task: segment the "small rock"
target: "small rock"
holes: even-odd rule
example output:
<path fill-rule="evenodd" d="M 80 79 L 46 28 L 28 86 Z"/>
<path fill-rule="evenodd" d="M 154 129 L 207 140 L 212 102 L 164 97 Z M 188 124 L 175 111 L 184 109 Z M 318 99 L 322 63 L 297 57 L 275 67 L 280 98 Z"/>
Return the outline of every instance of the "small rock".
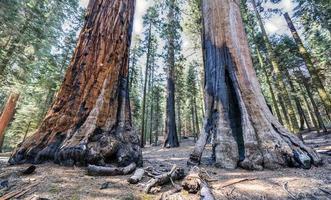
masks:
<path fill-rule="evenodd" d="M 111 187 L 111 183 L 110 182 L 106 182 L 102 184 L 100 188 L 100 190 L 106 189 Z"/>
<path fill-rule="evenodd" d="M 7 188 L 9 184 L 8 180 L 0 180 L 0 189 Z"/>

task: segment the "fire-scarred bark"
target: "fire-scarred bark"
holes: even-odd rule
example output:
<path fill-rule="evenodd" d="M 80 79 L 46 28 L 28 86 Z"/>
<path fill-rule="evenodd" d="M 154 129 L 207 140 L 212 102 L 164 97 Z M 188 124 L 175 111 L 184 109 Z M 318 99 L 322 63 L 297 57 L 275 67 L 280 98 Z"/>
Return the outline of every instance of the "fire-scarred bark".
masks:
<path fill-rule="evenodd" d="M 39 163 L 45 161 L 53 161 L 65 165 L 84 165 L 89 164 L 104 165 L 109 162 L 120 166 L 124 166 L 134 162 L 140 165 L 142 161 L 142 156 L 138 136 L 132 127 L 129 100 L 127 76 L 128 72 L 128 56 L 131 37 L 135 0 L 91 0 L 88 5 L 85 24 L 80 34 L 78 43 L 59 92 L 52 106 L 35 134 L 28 138 L 21 144 L 17 148 L 11 157 L 9 162 L 13 164 L 26 162 Z"/>
<path fill-rule="evenodd" d="M 247 169 L 260 169 L 267 168 L 272 169 L 287 166 L 292 166 L 308 168 L 313 164 L 316 165 L 321 162 L 319 155 L 314 151 L 303 144 L 301 140 L 284 128 L 272 114 L 267 105 L 261 91 L 253 66 L 246 36 L 241 17 L 239 4 L 240 0 L 202 0 L 204 36 L 203 50 L 205 61 L 205 88 L 206 116 L 204 122 L 204 127 L 199 139 L 196 144 L 194 151 L 190 154 L 189 164 L 199 164 L 204 147 L 209 137 L 213 137 L 213 156 L 216 165 L 225 168 L 236 168 L 238 165 Z"/>

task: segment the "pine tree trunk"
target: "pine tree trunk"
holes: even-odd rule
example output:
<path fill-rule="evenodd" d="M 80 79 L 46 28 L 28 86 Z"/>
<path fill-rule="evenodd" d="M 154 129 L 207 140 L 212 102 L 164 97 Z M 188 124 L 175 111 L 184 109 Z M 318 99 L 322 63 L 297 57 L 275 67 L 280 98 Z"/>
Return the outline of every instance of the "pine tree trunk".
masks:
<path fill-rule="evenodd" d="M 77 46 L 65 76 L 65 79 L 53 104 L 37 131 L 18 146 L 8 162 L 12 164 L 28 162 L 33 163 L 40 163 L 46 161 L 52 161 L 64 165 L 84 165 L 88 164 L 103 165 L 110 163 L 125 166 L 134 162 L 138 165 L 142 165 L 142 155 L 140 147 L 138 134 L 132 128 L 128 88 L 128 56 L 132 30 L 135 0 L 113 0 L 95 1 L 91 0 L 88 5 L 85 24 L 80 34 Z"/>
<path fill-rule="evenodd" d="M 284 125 L 288 128 L 290 129 L 291 127 L 291 125 L 287 110 L 284 102 L 282 97 L 279 95 L 277 96 L 279 104 L 282 110 L 283 116 L 285 120 L 285 124 Z"/>
<path fill-rule="evenodd" d="M 182 121 L 181 116 L 181 103 L 179 98 L 181 97 L 176 98 L 178 99 L 177 102 L 177 108 L 178 124 L 178 132 L 179 136 L 178 134 L 179 142 L 180 142 L 182 138 L 182 126 L 181 119 Z"/>
<path fill-rule="evenodd" d="M 266 69 L 260 52 L 258 48 L 256 48 L 256 51 L 258 58 L 260 66 L 261 67 L 265 77 L 266 77 L 266 81 L 269 88 L 269 89 L 271 96 L 272 102 L 274 106 L 274 109 L 276 113 L 278 119 L 281 124 L 284 124 L 281 116 L 278 104 L 275 96 L 275 92 L 274 92 L 272 83 Z"/>
<path fill-rule="evenodd" d="M 204 128 L 194 149 L 190 156 L 189 164 L 199 164 L 203 150 L 208 138 L 213 134 L 215 138 L 213 141 L 215 161 L 216 166 L 227 168 L 235 168 L 239 165 L 244 168 L 249 169 L 261 169 L 266 168 L 273 169 L 281 167 L 290 166 L 309 168 L 312 164 L 316 165 L 321 163 L 321 159 L 317 153 L 303 144 L 301 140 L 284 128 L 271 113 L 262 94 L 253 66 L 247 40 L 240 13 L 239 0 L 203 0 L 204 49 L 205 65 L 205 79 L 206 117 L 204 120 Z"/>
<path fill-rule="evenodd" d="M 326 110 L 328 116 L 330 116 L 331 114 L 331 101 L 330 94 L 326 91 L 322 82 L 314 66 L 310 55 L 304 46 L 300 37 L 295 27 L 294 26 L 292 21 L 288 13 L 285 13 L 284 16 L 287 22 L 289 28 L 297 45 L 297 47 L 301 55 L 304 60 L 308 70 L 312 78 L 313 83 L 316 88 L 317 86 L 317 90 Z"/>
<path fill-rule="evenodd" d="M 192 131 L 194 139 L 194 142 L 196 142 L 197 138 L 197 134 L 195 124 L 194 108 L 193 104 L 192 103 L 191 106 L 191 123 Z"/>
<path fill-rule="evenodd" d="M 156 117 L 155 126 L 156 126 L 155 128 L 154 143 L 156 147 L 158 144 L 159 127 L 160 121 L 160 117 Z M 156 112 L 157 114 L 161 113 L 160 104 L 161 103 L 160 100 L 160 95 L 161 94 L 157 93 L 156 97 L 155 101 L 156 99 Z"/>
<path fill-rule="evenodd" d="M 149 27 L 148 37 L 147 52 L 147 56 L 145 72 L 145 76 L 143 92 L 143 101 L 142 110 L 141 135 L 141 142 L 140 146 L 143 148 L 145 146 L 146 142 L 146 138 L 145 138 L 147 127 L 147 121 L 145 116 L 146 112 L 146 107 L 147 93 L 147 89 L 148 77 L 150 65 L 150 57 L 151 43 L 152 37 L 151 39 L 152 24 L 150 24 Z"/>
<path fill-rule="evenodd" d="M 175 53 L 175 37 L 174 33 L 173 26 L 169 26 L 168 35 L 168 54 L 167 63 L 168 67 L 167 78 L 167 95 L 166 118 L 166 139 L 164 145 L 164 147 L 170 148 L 179 146 L 179 142 L 178 140 L 176 124 L 175 109 Z M 175 20 L 174 17 L 174 9 L 175 0 L 171 0 L 170 5 L 168 16 L 169 23 L 173 22 Z"/>
<path fill-rule="evenodd" d="M 304 123 L 306 122 L 307 126 L 308 124 L 307 118 L 305 114 L 306 113 L 304 113 L 301 105 L 300 100 L 297 94 L 296 95 L 296 90 L 293 83 L 291 79 L 291 77 L 287 69 L 282 70 L 284 71 L 285 76 L 288 81 L 290 87 L 290 91 L 294 100 L 295 104 L 297 108 L 298 114 L 300 118 L 300 128 L 298 129 L 303 130 L 304 128 Z M 302 139 L 301 137 L 300 139 Z"/>
<path fill-rule="evenodd" d="M 307 109 L 312 122 L 314 126 L 318 131 L 319 133 L 319 126 L 316 120 L 315 115 L 316 117 L 315 113 L 311 107 L 309 102 L 307 98 L 306 97 L 305 93 L 303 91 L 304 91 L 301 85 L 299 84 L 300 89 L 302 92 L 302 95 L 304 99 L 305 104 Z"/>
<path fill-rule="evenodd" d="M 193 100 L 194 109 L 195 123 L 196 129 L 196 133 L 200 132 L 199 120 L 199 116 L 198 115 L 196 101 L 195 96 Z"/>
<path fill-rule="evenodd" d="M 154 83 L 154 66 L 153 66 L 150 73 L 151 73 L 150 78 L 150 88 L 149 86 L 150 94 L 150 125 L 149 130 L 150 128 L 149 132 L 150 136 L 149 134 L 149 140 L 151 146 L 152 143 L 152 139 L 153 133 L 152 135 L 153 129 L 153 124 L 154 108 L 154 102 L 153 104 L 154 97 L 153 93 Z M 153 63 L 154 65 L 154 60 Z"/>
<path fill-rule="evenodd" d="M 288 114 L 290 118 L 291 126 L 294 132 L 297 132 L 299 129 L 297 118 L 296 119 L 294 107 L 291 101 L 288 90 L 287 89 L 282 77 L 281 70 L 271 44 L 268 37 L 264 26 L 261 17 L 257 8 L 255 0 L 252 0 L 253 7 L 256 14 L 257 20 L 258 18 L 258 23 L 261 29 L 263 37 L 269 57 L 271 64 L 273 67 L 273 71 L 275 75 L 276 81 L 275 80 L 277 91 L 282 98 L 283 98 L 288 110 Z"/>
<path fill-rule="evenodd" d="M 25 140 L 27 136 L 27 135 L 29 132 L 32 121 L 29 122 L 23 137 L 22 142 L 22 144 Z"/>
<path fill-rule="evenodd" d="M 323 129 L 324 132 L 327 132 L 327 130 L 325 126 L 321 115 L 318 107 L 314 98 L 314 96 L 311 88 L 309 84 L 308 83 L 309 81 L 305 77 L 303 73 L 301 68 L 299 67 L 298 66 L 298 70 L 300 73 L 301 81 L 303 84 L 307 92 L 309 98 L 311 102 L 313 107 L 313 112 L 309 107 L 311 107 L 307 103 L 308 107 L 311 111 L 312 114 L 316 116 L 317 122 L 313 120 L 313 122 L 319 133 L 319 128 Z M 315 119 L 315 117 L 312 118 Z M 302 88 L 301 89 L 303 92 Z M 318 126 L 317 124 L 318 121 Z"/>
<path fill-rule="evenodd" d="M 9 97 L 2 113 L 0 117 L 0 152 L 2 152 L 2 148 L 5 136 L 5 131 L 10 122 L 13 117 L 15 113 L 16 104 L 18 100 L 20 94 L 12 93 Z"/>

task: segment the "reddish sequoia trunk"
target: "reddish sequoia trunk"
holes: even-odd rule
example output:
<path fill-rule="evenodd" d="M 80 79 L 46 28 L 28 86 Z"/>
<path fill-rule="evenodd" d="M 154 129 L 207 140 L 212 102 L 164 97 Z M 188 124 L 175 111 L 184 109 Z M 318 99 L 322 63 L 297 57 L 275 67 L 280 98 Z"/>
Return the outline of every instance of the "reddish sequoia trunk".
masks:
<path fill-rule="evenodd" d="M 5 130 L 13 117 L 15 113 L 16 104 L 20 94 L 12 93 L 9 97 L 2 113 L 0 117 L 0 153 L 2 150 L 2 148 L 5 136 Z"/>
<path fill-rule="evenodd" d="M 51 108 L 36 133 L 20 144 L 11 157 L 9 162 L 13 164 L 27 162 L 38 163 L 50 160 L 63 165 L 83 165 L 90 164 L 103 165 L 107 163 L 112 163 L 124 166 L 134 162 L 140 165 L 142 161 L 142 156 L 138 136 L 131 127 L 131 115 L 129 106 L 127 82 L 128 68 L 128 54 L 131 37 L 135 0 L 91 0 L 88 6 L 85 24 L 81 32 L 77 46 L 60 90 Z"/>
<path fill-rule="evenodd" d="M 320 164 L 321 160 L 316 152 L 304 145 L 296 136 L 292 134 L 281 125 L 272 114 L 267 105 L 261 91 L 253 66 L 246 36 L 240 15 L 239 0 L 203 0 L 204 49 L 205 65 L 205 82 L 206 116 L 204 122 L 204 128 L 196 145 L 194 150 L 190 156 L 189 164 L 198 164 L 200 160 L 206 142 L 213 134 L 213 156 L 216 166 L 227 168 L 235 168 L 239 165 L 244 168 L 249 169 L 259 169 L 268 168 L 272 169 L 285 166 L 292 166 L 309 168 L 313 164 Z"/>

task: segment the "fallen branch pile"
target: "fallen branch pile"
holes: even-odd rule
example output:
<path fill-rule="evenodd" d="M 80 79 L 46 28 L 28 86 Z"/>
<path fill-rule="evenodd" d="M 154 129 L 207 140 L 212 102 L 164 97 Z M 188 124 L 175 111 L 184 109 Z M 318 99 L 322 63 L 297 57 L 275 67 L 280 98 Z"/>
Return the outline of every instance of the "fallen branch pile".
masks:
<path fill-rule="evenodd" d="M 177 168 L 177 167 L 175 164 L 170 171 L 164 174 L 157 176 L 156 176 L 147 182 L 144 190 L 146 194 L 147 193 L 150 193 L 152 187 L 161 186 L 167 183 L 171 182 L 175 180 L 179 180 L 184 178 L 185 176 L 184 169 L 180 168 Z"/>
<path fill-rule="evenodd" d="M 190 193 L 196 194 L 197 193 L 200 191 L 200 199 L 203 200 L 215 200 L 215 197 L 214 197 L 209 185 L 208 182 L 215 181 L 211 179 L 210 178 L 210 177 L 206 171 L 201 169 L 197 167 L 193 167 L 190 171 L 189 175 L 185 177 L 184 181 L 182 183 L 183 188 L 189 192 Z"/>

